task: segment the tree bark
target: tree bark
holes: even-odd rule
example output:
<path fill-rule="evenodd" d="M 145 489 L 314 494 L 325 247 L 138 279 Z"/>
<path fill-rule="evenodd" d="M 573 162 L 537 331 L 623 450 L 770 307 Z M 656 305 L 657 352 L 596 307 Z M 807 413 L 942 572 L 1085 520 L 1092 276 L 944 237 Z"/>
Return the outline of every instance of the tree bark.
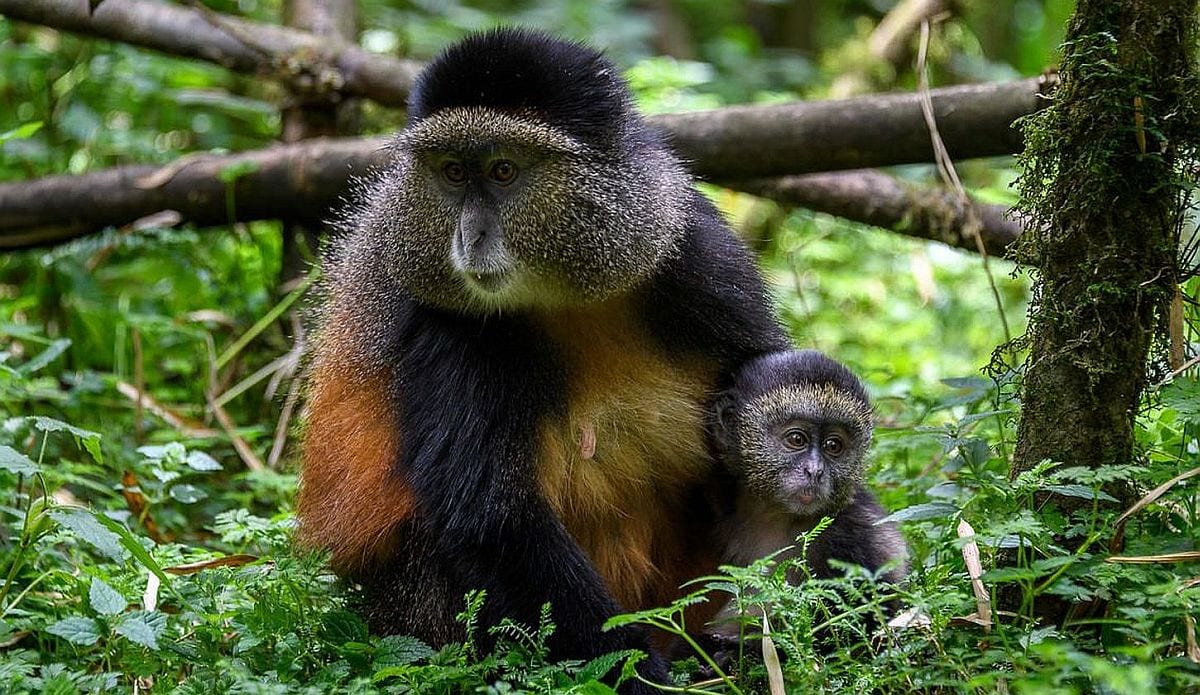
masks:
<path fill-rule="evenodd" d="M 862 171 L 814 174 L 773 179 L 732 182 L 729 187 L 783 203 L 833 215 L 919 238 L 936 241 L 958 248 L 978 251 L 974 238 L 968 236 L 969 225 L 976 219 L 981 225 L 980 234 L 989 255 L 1001 257 L 1022 232 L 1022 224 L 1009 216 L 1006 206 L 970 202 L 970 212 L 960 204 L 955 193 L 945 189 L 908 185 L 880 171 Z"/>
<path fill-rule="evenodd" d="M 1131 462 L 1134 447 L 1133 424 L 1146 378 L 1147 356 L 1178 278 L 1177 251 L 1185 177 L 1192 178 L 1198 139 L 1195 90 L 1196 0 L 1079 0 L 1069 28 L 1054 105 L 1027 122 L 1028 145 L 1022 189 L 1029 224 L 1018 248 L 1019 258 L 1038 268 L 1027 338 L 1030 351 L 1023 383 L 1022 412 L 1011 476 L 1015 477 L 1047 459 L 1073 466 L 1093 467 Z M 1060 498 L 1059 505 L 1069 509 L 1074 498 Z"/>
<path fill-rule="evenodd" d="M 265 74 L 284 80 L 295 93 L 365 95 L 384 105 L 402 105 L 420 65 L 368 53 L 352 45 L 293 30 L 147 0 L 105 0 L 90 17 L 86 3 L 75 0 L 0 0 L 0 15 L 61 29 L 126 42 L 173 54 L 213 61 L 235 70 Z M 727 180 L 933 161 L 933 152 L 916 93 L 767 106 L 745 106 L 656 117 L 650 120 L 672 133 L 682 154 L 694 160 L 696 173 L 703 178 Z M 1041 106 L 1040 91 L 1052 87 L 1044 77 L 1005 83 L 955 87 L 931 91 L 939 128 L 952 157 L 965 158 L 1010 154 L 1019 151 L 1022 137 L 1010 124 Z"/>
<path fill-rule="evenodd" d="M 126 43 L 174 55 L 212 62 L 239 72 L 263 75 L 284 81 L 293 93 L 343 94 L 368 97 L 384 105 L 403 106 L 421 64 L 370 53 L 351 43 L 302 31 L 237 18 L 203 9 L 196 9 L 150 0 L 104 0 L 92 15 L 88 0 L 0 0 L 0 15 L 69 32 Z"/>
<path fill-rule="evenodd" d="M 0 248 L 9 249 L 58 243 L 116 226 L 124 226 L 163 210 L 175 210 L 182 219 L 200 227 L 261 219 L 324 220 L 347 192 L 349 180 L 387 162 L 387 139 L 317 139 L 231 155 L 193 155 L 161 167 L 140 165 L 114 168 L 81 175 L 56 175 L 25 182 L 0 184 Z"/>
<path fill-rule="evenodd" d="M 741 106 L 652 117 L 651 122 L 668 129 L 678 150 L 693 163 L 693 169 L 702 179 L 731 180 L 934 161 L 934 152 L 916 93 L 906 93 L 762 106 Z M 962 86 L 931 90 L 939 130 L 952 158 L 959 159 L 1010 154 L 1021 151 L 1022 137 L 1012 125 L 1016 119 L 1034 112 L 1043 105 L 1042 91 L 1053 87 L 1053 78 L 1036 78 L 1012 82 Z"/>
<path fill-rule="evenodd" d="M 335 101 L 307 98 L 302 94 L 293 94 L 291 101 L 282 112 L 283 142 L 290 143 L 312 138 L 356 134 L 359 130 L 360 106 L 357 99 Z M 284 0 L 284 20 L 286 25 L 345 44 L 352 44 L 357 36 L 357 0 Z M 306 274 L 311 258 L 315 257 L 323 224 L 321 220 L 313 220 L 309 223 L 285 221 L 283 226 L 280 279 L 285 281 L 301 277 Z"/>

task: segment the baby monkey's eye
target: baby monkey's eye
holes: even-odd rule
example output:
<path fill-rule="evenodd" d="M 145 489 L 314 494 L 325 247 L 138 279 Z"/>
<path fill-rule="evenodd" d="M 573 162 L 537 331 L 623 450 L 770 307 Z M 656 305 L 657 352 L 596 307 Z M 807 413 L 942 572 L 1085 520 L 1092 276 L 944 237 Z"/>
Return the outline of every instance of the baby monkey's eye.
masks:
<path fill-rule="evenodd" d="M 465 167 L 462 163 L 455 161 L 449 161 L 442 165 L 442 175 L 447 182 L 453 185 L 461 185 L 467 181 L 467 171 Z"/>
<path fill-rule="evenodd" d="M 844 443 L 840 436 L 832 435 L 825 439 L 822 445 L 823 450 L 828 454 L 835 456 L 841 454 L 844 449 Z"/>
<path fill-rule="evenodd" d="M 800 429 L 793 428 L 786 431 L 783 436 L 783 442 L 788 448 L 796 450 L 805 450 L 809 445 L 810 439 L 807 433 Z"/>
<path fill-rule="evenodd" d="M 489 172 L 489 177 L 496 183 L 502 185 L 506 185 L 512 182 L 517 176 L 517 168 L 515 164 L 508 160 L 499 160 L 491 165 Z"/>

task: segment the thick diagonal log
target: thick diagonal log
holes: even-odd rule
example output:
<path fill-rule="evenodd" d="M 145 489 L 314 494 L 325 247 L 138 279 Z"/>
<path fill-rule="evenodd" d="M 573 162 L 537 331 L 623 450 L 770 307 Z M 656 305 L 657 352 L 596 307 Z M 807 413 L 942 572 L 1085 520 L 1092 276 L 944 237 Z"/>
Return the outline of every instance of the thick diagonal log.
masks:
<path fill-rule="evenodd" d="M 112 169 L 78 176 L 57 176 L 24 183 L 0 185 L 0 250 L 55 244 L 82 236 L 108 225 L 124 224 L 163 210 L 174 210 L 187 222 L 201 226 L 257 219 L 326 220 L 345 199 L 351 179 L 387 162 L 386 139 L 320 139 L 236 155 L 192 157 L 165 167 L 136 166 Z M 858 171 L 730 182 L 726 186 L 785 203 L 975 251 L 975 240 L 962 234 L 967 214 L 945 190 L 914 188 L 877 171 Z M 987 249 L 1000 255 L 1020 231 L 1016 223 L 1005 219 L 1003 207 L 973 204 Z M 228 183 L 222 180 L 222 172 L 243 172 Z"/>
<path fill-rule="evenodd" d="M 403 106 L 420 64 L 368 52 L 351 43 L 275 25 L 250 21 L 210 11 L 149 0 L 105 0 L 90 14 L 88 0 L 0 0 L 0 15 L 77 34 L 116 41 L 179 56 L 212 62 L 238 72 L 269 76 L 283 81 L 296 92 L 317 91 L 367 97 L 385 105 Z"/>
<path fill-rule="evenodd" d="M 232 155 L 187 157 L 162 167 L 140 165 L 114 168 L 81 175 L 50 176 L 27 182 L 0 185 L 0 248 L 18 248 L 59 243 L 110 227 L 125 225 L 162 210 L 173 210 L 192 225 L 207 226 L 261 219 L 273 219 L 318 221 L 329 218 L 348 188 L 350 179 L 386 161 L 386 139 L 318 139 Z"/>

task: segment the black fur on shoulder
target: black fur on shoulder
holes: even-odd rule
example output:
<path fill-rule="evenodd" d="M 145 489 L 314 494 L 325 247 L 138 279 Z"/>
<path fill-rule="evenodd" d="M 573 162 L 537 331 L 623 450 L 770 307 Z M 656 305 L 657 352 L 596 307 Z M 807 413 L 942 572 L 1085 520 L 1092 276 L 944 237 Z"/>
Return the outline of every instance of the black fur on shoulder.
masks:
<path fill-rule="evenodd" d="M 613 124 L 641 122 L 632 110 L 630 93 L 616 66 L 599 52 L 582 44 L 561 40 L 538 31 L 524 28 L 500 28 L 472 35 L 448 48 L 433 60 L 421 74 L 409 98 L 409 118 L 415 123 L 444 109 L 477 106 L 533 117 L 563 130 L 583 142 L 597 146 L 611 145 L 620 134 L 614 132 Z"/>
<path fill-rule="evenodd" d="M 723 371 L 732 370 L 760 355 L 788 350 L 791 344 L 775 317 L 767 308 L 771 303 L 768 290 L 757 270 L 754 257 L 744 243 L 729 231 L 713 204 L 699 192 L 692 191 L 691 224 L 675 253 L 666 259 L 642 296 L 649 330 L 669 352 L 699 352 L 717 358 Z M 729 387 L 730 373 L 717 386 L 722 389 Z M 728 307 L 738 307 L 740 311 L 730 311 Z"/>
<path fill-rule="evenodd" d="M 744 402 L 785 384 L 831 385 L 849 393 L 853 397 L 863 403 L 869 403 L 869 397 L 861 381 L 848 367 L 816 350 L 799 350 L 766 354 L 746 364 L 737 375 L 735 386 Z"/>

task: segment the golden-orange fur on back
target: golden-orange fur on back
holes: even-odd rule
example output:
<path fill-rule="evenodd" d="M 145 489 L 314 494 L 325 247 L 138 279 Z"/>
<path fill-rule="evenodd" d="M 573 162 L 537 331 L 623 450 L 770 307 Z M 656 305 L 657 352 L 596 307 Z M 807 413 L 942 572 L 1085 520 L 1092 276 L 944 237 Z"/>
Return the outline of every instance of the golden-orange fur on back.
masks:
<path fill-rule="evenodd" d="M 329 336 L 318 348 L 309 383 L 310 388 L 303 448 L 303 469 L 298 501 L 299 539 L 303 545 L 332 551 L 332 566 L 340 572 L 352 572 L 391 552 L 395 528 L 413 513 L 414 498 L 396 467 L 400 444 L 394 407 L 385 387 L 394 383 L 394 377 L 385 367 L 367 371 L 340 363 L 335 336 Z"/>

